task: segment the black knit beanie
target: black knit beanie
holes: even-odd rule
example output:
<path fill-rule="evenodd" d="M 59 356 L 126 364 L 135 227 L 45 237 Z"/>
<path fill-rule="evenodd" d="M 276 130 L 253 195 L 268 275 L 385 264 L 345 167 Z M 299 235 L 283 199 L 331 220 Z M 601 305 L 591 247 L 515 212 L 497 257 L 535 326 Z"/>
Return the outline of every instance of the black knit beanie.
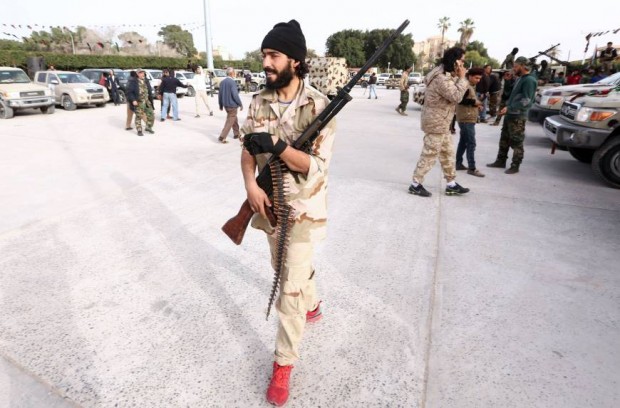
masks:
<path fill-rule="evenodd" d="M 275 25 L 272 30 L 268 32 L 261 45 L 261 50 L 267 48 L 277 50 L 298 61 L 305 61 L 307 51 L 305 38 L 301 30 L 299 23 L 295 20 L 291 20 L 287 23 L 282 22 Z"/>

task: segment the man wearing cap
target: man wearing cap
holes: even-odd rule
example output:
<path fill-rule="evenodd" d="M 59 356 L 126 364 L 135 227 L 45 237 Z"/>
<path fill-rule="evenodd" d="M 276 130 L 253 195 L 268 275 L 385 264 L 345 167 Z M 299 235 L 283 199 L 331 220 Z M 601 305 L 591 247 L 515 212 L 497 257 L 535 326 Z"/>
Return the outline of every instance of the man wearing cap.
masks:
<path fill-rule="evenodd" d="M 504 172 L 507 174 L 514 174 L 518 172 L 524 155 L 523 143 L 525 136 L 525 125 L 527 118 L 527 113 L 534 101 L 537 85 L 537 80 L 530 72 L 532 62 L 525 57 L 521 56 L 516 59 L 514 64 L 513 71 L 519 78 L 516 82 L 505 107 L 498 114 L 506 116 L 502 127 L 499 145 L 499 149 L 496 161 L 487 165 L 487 167 L 501 168 L 505 168 L 508 156 L 509 148 L 513 148 L 513 154 L 511 167 Z"/>
<path fill-rule="evenodd" d="M 299 347 L 306 323 L 317 322 L 321 317 L 320 301 L 316 293 L 315 279 L 317 275 L 312 264 L 314 246 L 325 237 L 327 216 L 326 211 L 326 196 L 329 166 L 335 134 L 335 122 L 333 118 L 323 129 L 312 145 L 305 151 L 297 150 L 291 146 L 317 115 L 330 103 L 326 97 L 315 89 L 305 85 L 303 80 L 309 70 L 305 61 L 307 51 L 305 38 L 297 21 L 277 23 L 262 41 L 263 68 L 266 75 L 266 88 L 253 95 L 247 118 L 242 127 L 243 145 L 241 164 L 248 201 L 255 214 L 252 220 L 252 227 L 265 231 L 272 255 L 272 265 L 275 265 L 276 241 L 276 232 L 266 218 L 266 211 L 272 204 L 266 193 L 260 188 L 255 179 L 256 168 L 262 169 L 271 156 L 277 155 L 290 171 L 284 173 L 283 180 L 286 190 L 286 204 L 292 208 L 294 219 L 288 240 L 288 248 L 280 281 L 280 291 L 275 306 L 279 319 L 274 356 L 273 373 L 267 392 L 267 401 L 281 407 L 289 397 L 289 380 L 293 365 L 300 357 Z"/>
<path fill-rule="evenodd" d="M 127 97 L 127 101 L 134 108 L 135 116 L 135 124 L 138 136 L 143 136 L 142 127 L 142 121 L 146 122 L 146 127 L 145 131 L 154 135 L 153 126 L 154 122 L 153 99 L 153 92 L 150 84 L 147 78 L 145 78 L 145 73 L 143 69 L 137 69 L 137 80 L 128 82 Z"/>

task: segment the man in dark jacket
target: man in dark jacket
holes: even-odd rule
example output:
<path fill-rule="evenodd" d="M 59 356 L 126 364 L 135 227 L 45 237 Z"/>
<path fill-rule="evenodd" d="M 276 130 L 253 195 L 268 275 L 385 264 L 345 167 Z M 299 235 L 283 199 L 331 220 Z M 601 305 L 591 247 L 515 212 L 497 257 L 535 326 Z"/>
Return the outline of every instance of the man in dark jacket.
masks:
<path fill-rule="evenodd" d="M 176 94 L 177 90 L 177 87 L 182 87 L 187 88 L 188 86 L 183 84 L 181 81 L 172 75 L 168 69 L 164 69 L 162 79 L 158 89 L 159 93 L 162 97 L 161 122 L 165 121 L 165 116 L 169 106 L 172 106 L 173 116 L 173 121 L 179 121 L 178 112 L 178 102 Z"/>
<path fill-rule="evenodd" d="M 114 103 L 115 106 L 118 106 L 120 104 L 119 91 L 121 86 L 119 80 L 115 75 L 113 70 L 111 70 L 106 80 L 106 86 Z"/>
<path fill-rule="evenodd" d="M 530 73 L 531 63 L 526 57 L 518 57 L 515 61 L 513 71 L 519 78 L 515 84 L 505 107 L 500 111 L 500 115 L 507 114 L 501 132 L 499 144 L 499 149 L 496 161 L 487 165 L 488 167 L 505 168 L 508 156 L 509 148 L 513 148 L 513 155 L 511 167 L 504 172 L 507 174 L 513 174 L 518 173 L 524 154 L 523 142 L 525 137 L 525 126 L 527 118 L 527 113 L 534 101 L 537 85 L 537 79 Z"/>
<path fill-rule="evenodd" d="M 489 115 L 492 117 L 496 116 L 497 113 L 501 90 L 501 81 L 497 74 L 492 73 L 490 67 L 488 73 L 490 81 L 489 86 Z"/>
<path fill-rule="evenodd" d="M 154 135 L 154 132 L 152 128 L 154 123 L 153 100 L 153 95 L 152 88 L 148 80 L 145 76 L 144 70 L 138 68 L 137 72 L 138 80 L 129 80 L 127 88 L 127 101 L 133 107 L 135 114 L 135 124 L 138 136 L 143 136 L 142 127 L 142 121 L 146 122 L 146 127 L 145 131 Z"/>
<path fill-rule="evenodd" d="M 479 121 L 482 123 L 486 123 L 486 118 L 489 101 L 490 75 L 491 70 L 491 66 L 487 64 L 483 67 L 484 73 L 481 79 L 476 86 L 475 91 L 476 89 L 477 97 L 483 104 L 482 109 L 479 114 Z"/>
<path fill-rule="evenodd" d="M 514 86 L 515 81 L 514 76 L 512 70 L 507 70 L 509 71 L 504 71 L 503 76 L 503 85 L 501 93 L 499 111 L 501 112 L 504 107 L 505 107 Z M 498 126 L 503 116 L 501 113 L 498 113 L 496 117 L 494 122 L 489 125 Z"/>

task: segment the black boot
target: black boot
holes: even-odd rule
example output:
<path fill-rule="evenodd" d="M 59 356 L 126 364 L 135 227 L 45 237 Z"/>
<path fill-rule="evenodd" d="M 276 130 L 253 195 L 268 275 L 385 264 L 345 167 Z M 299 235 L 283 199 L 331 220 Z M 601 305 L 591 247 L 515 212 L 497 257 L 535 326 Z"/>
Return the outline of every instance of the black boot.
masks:
<path fill-rule="evenodd" d="M 486 166 L 488 167 L 495 168 L 505 168 L 506 166 L 506 160 L 497 159 L 495 162 L 487 164 Z"/>
<path fill-rule="evenodd" d="M 512 164 L 510 168 L 505 171 L 505 174 L 514 174 L 519 172 L 519 165 Z"/>

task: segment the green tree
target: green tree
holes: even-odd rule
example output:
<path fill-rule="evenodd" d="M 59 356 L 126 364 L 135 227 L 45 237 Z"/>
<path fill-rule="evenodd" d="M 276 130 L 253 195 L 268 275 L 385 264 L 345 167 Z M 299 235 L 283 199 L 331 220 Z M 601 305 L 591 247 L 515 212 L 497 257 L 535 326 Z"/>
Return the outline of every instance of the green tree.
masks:
<path fill-rule="evenodd" d="M 0 50 L 27 50 L 27 48 L 25 44 L 19 41 L 3 39 L 0 39 Z"/>
<path fill-rule="evenodd" d="M 326 42 L 327 55 L 345 58 L 349 66 L 356 67 L 362 66 L 366 60 L 366 54 L 364 50 L 365 37 L 366 37 L 365 33 L 360 30 L 343 30 L 329 36 Z"/>
<path fill-rule="evenodd" d="M 483 43 L 479 41 L 473 41 L 466 46 L 466 51 L 477 51 L 480 56 L 488 59 L 489 57 L 487 50 Z"/>
<path fill-rule="evenodd" d="M 473 34 L 475 28 L 474 25 L 474 21 L 469 18 L 459 23 L 461 24 L 458 30 L 461 34 L 459 42 L 460 47 L 466 48 Z"/>
<path fill-rule="evenodd" d="M 404 69 L 417 62 L 416 57 L 413 52 L 413 40 L 410 34 L 400 34 L 390 45 L 386 50 L 379 58 L 377 65 L 383 68 L 387 68 L 389 63 L 390 68 L 399 69 Z M 393 33 L 393 29 L 376 29 L 366 33 L 366 39 L 364 48 L 365 54 L 365 60 L 369 59 L 389 36 Z"/>
<path fill-rule="evenodd" d="M 178 25 L 168 25 L 161 28 L 161 29 L 157 34 L 162 37 L 165 44 L 174 49 L 184 56 L 191 57 L 196 55 L 197 51 L 194 45 L 192 34 L 188 31 L 183 29 Z"/>
<path fill-rule="evenodd" d="M 445 16 L 440 19 L 439 19 L 438 23 L 437 28 L 439 28 L 441 32 L 441 44 L 439 56 L 443 55 L 444 47 L 444 43 L 445 33 L 450 26 L 451 26 L 450 21 L 449 23 L 450 18 Z"/>

